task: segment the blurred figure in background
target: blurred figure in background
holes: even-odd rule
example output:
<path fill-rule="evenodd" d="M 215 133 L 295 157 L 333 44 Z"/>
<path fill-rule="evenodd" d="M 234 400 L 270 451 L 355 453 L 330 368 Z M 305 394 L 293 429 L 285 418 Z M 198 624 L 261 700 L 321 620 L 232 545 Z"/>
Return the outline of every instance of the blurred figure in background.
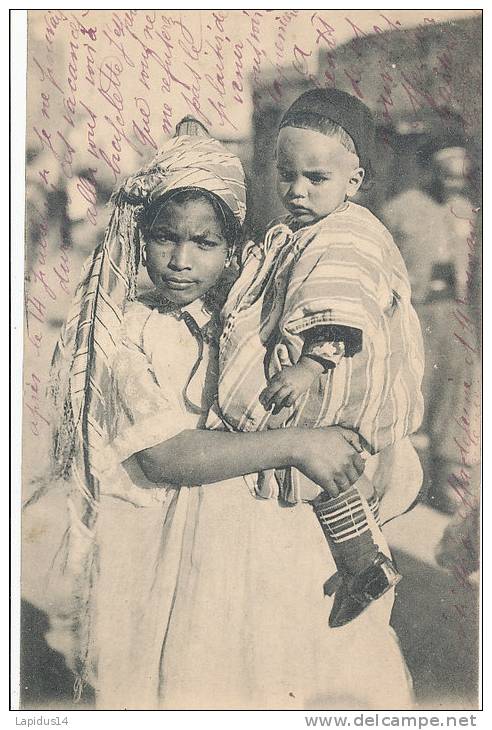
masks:
<path fill-rule="evenodd" d="M 470 172 L 469 157 L 459 134 L 427 137 L 427 143 L 415 151 L 421 172 L 420 184 L 404 191 L 389 201 L 383 208 L 383 217 L 403 255 L 410 277 L 413 301 L 421 321 L 426 355 L 426 365 L 423 386 L 426 409 L 420 446 L 427 448 L 429 503 L 442 512 L 453 514 L 461 507 L 478 499 L 478 480 L 479 444 L 467 435 L 467 448 L 463 450 L 463 432 L 469 424 L 479 424 L 478 401 L 480 389 L 477 327 L 469 300 L 473 293 L 469 291 L 476 264 L 473 244 L 477 214 L 467 189 Z"/>

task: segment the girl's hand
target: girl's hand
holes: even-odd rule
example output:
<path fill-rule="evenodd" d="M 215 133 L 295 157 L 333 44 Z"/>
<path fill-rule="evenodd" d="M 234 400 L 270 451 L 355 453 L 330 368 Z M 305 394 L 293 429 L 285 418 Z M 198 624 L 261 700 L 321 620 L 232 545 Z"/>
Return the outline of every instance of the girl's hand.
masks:
<path fill-rule="evenodd" d="M 361 455 L 363 450 L 356 435 L 352 431 L 338 427 L 307 429 L 297 436 L 297 442 L 298 454 L 295 466 L 307 477 L 316 483 L 333 497 L 344 491 L 357 481 L 364 471 L 365 463 Z"/>

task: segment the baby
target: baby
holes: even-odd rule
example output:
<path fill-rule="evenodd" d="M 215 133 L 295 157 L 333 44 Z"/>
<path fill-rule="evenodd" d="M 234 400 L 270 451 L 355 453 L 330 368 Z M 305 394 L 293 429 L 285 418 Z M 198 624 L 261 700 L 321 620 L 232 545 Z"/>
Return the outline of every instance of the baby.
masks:
<path fill-rule="evenodd" d="M 215 418 L 209 418 L 209 427 L 249 431 L 292 426 L 342 426 L 354 430 L 353 446 L 372 455 L 398 442 L 418 428 L 424 411 L 420 387 L 424 360 L 419 322 L 410 304 L 410 288 L 404 263 L 387 229 L 367 209 L 350 201 L 371 174 L 370 164 L 374 141 L 374 126 L 370 110 L 357 98 L 336 89 L 317 89 L 306 92 L 295 101 L 282 118 L 277 143 L 278 194 L 290 215 L 285 222 L 270 227 L 262 245 L 249 244 L 244 251 L 242 269 L 224 307 L 219 359 L 219 384 Z M 346 474 L 335 478 L 329 492 L 323 492 L 294 469 L 260 475 L 254 489 L 259 496 L 280 498 L 289 503 L 310 501 L 331 547 L 338 570 L 338 582 L 329 624 L 336 627 L 348 623 L 401 579 L 391 560 L 378 549 L 379 528 L 360 490 L 369 482 L 364 476 L 350 489 Z"/>

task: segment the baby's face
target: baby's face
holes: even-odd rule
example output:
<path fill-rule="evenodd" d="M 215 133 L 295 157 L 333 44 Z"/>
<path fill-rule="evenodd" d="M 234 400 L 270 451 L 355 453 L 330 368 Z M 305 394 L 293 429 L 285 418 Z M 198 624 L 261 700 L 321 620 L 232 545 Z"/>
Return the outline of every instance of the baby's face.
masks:
<path fill-rule="evenodd" d="M 330 214 L 342 203 L 357 192 L 363 179 L 364 171 L 360 168 L 357 156 L 344 148 L 337 139 L 313 130 L 290 127 L 284 127 L 279 132 L 276 157 L 277 167 L 277 189 L 284 206 L 298 222 L 305 225 L 310 224 Z"/>
<path fill-rule="evenodd" d="M 228 256 L 228 245 L 220 222 L 211 203 L 204 198 L 179 203 L 171 201 L 163 207 L 153 224 L 146 243 L 147 270 L 150 278 L 166 299 L 182 306 L 186 305 L 201 297 L 217 282 L 223 271 Z"/>

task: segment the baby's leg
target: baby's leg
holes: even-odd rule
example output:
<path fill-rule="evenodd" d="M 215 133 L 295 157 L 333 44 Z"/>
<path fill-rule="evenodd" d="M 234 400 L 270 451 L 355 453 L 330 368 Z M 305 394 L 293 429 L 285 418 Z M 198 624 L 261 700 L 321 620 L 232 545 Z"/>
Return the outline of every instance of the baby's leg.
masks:
<path fill-rule="evenodd" d="M 379 552 L 379 528 L 372 512 L 368 505 L 369 499 L 375 511 L 378 503 L 374 501 L 372 483 L 363 475 L 354 485 L 334 498 L 323 492 L 313 502 L 313 508 L 331 548 L 332 553 L 339 571 L 353 575 L 358 574 L 373 563 Z"/>
<path fill-rule="evenodd" d="M 381 535 L 379 524 L 379 502 L 370 482 L 364 475 L 350 488 L 334 498 L 324 493 L 319 494 L 312 502 L 313 508 L 329 545 L 338 570 L 338 579 L 335 583 L 331 578 L 325 585 L 325 591 L 330 594 L 336 591 L 335 599 L 329 622 L 332 627 L 343 625 L 357 616 L 369 605 L 372 600 L 376 600 L 401 579 L 390 559 L 380 551 Z"/>
<path fill-rule="evenodd" d="M 298 471 L 295 476 L 301 499 L 312 504 L 315 513 L 320 523 L 339 571 L 352 574 L 358 573 L 372 563 L 379 551 L 381 533 L 379 527 L 379 500 L 372 483 L 365 475 L 361 476 L 354 485 L 336 498 L 332 498 L 317 485 Z"/>

